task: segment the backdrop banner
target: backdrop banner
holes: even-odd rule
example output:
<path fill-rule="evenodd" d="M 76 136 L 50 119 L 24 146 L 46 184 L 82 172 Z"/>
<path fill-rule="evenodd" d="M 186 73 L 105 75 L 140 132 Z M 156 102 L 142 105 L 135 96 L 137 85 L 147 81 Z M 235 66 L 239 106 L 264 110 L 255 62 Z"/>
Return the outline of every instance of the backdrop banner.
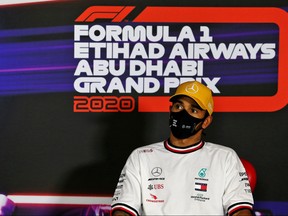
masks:
<path fill-rule="evenodd" d="M 254 175 L 257 179 L 254 183 L 255 214 L 260 215 L 288 215 L 288 191 L 276 188 L 288 180 L 288 175 L 285 171 L 288 163 L 286 139 L 288 141 L 287 124 L 288 78 L 288 5 L 275 3 L 246 1 L 239 3 L 225 1 L 196 3 L 185 3 L 181 1 L 137 1 L 61 0 L 30 1 L 0 1 L 0 138 L 1 142 L 0 161 L 0 215 L 88 215 L 109 215 L 111 200 L 122 168 L 132 150 L 138 147 L 167 139 L 169 135 L 169 98 L 181 82 L 196 80 L 208 86 L 213 92 L 215 107 L 213 122 L 206 132 L 206 140 L 232 148 L 253 167 Z"/>

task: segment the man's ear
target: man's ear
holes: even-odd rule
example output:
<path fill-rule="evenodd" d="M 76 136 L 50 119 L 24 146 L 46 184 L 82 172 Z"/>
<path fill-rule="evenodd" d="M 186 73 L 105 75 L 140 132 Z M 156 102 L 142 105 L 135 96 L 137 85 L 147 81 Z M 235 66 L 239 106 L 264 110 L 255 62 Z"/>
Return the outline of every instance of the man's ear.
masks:
<path fill-rule="evenodd" d="M 205 129 L 212 123 L 213 119 L 214 118 L 210 115 L 207 117 L 206 117 L 202 125 L 202 128 Z"/>

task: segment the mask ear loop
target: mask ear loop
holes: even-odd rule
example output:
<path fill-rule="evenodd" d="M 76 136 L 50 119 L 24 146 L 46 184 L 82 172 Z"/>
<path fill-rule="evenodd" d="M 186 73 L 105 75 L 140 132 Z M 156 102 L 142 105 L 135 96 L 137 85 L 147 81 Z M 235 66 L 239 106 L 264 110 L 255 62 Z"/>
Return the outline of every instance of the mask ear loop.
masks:
<path fill-rule="evenodd" d="M 194 122 L 193 133 L 195 134 L 202 129 L 203 129 L 202 135 L 204 132 L 204 128 L 202 128 L 202 123 L 203 125 L 204 121 L 206 118 L 204 118 L 203 121 L 199 122 L 198 124 L 201 124 L 199 129 L 197 130 L 195 130 L 197 125 L 196 126 Z M 205 135 L 206 135 L 206 134 L 205 133 Z"/>

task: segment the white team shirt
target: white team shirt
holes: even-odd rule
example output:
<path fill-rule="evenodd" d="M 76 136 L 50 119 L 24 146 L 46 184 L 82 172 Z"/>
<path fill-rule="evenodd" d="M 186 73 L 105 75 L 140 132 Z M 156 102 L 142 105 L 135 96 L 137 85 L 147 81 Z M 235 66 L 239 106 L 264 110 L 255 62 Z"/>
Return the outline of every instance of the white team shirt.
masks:
<path fill-rule="evenodd" d="M 128 158 L 120 176 L 112 201 L 111 210 L 122 210 L 134 215 L 221 215 L 230 214 L 240 209 L 245 208 L 252 209 L 254 203 L 247 175 L 241 162 L 235 151 L 227 147 L 207 142 L 202 142 L 186 148 L 179 148 L 173 146 L 167 141 L 144 146 L 134 150 Z"/>

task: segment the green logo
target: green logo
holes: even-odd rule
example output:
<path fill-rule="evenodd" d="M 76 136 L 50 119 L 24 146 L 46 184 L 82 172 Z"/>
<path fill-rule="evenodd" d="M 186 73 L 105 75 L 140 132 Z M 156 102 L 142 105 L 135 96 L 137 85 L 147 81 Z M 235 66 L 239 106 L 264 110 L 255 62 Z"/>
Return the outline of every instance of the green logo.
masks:
<path fill-rule="evenodd" d="M 198 173 L 198 176 L 202 178 L 203 178 L 207 175 L 206 174 L 207 169 L 206 168 L 202 168 Z"/>
<path fill-rule="evenodd" d="M 148 189 L 151 190 L 153 189 L 153 185 L 151 183 L 149 186 L 148 184 Z"/>

